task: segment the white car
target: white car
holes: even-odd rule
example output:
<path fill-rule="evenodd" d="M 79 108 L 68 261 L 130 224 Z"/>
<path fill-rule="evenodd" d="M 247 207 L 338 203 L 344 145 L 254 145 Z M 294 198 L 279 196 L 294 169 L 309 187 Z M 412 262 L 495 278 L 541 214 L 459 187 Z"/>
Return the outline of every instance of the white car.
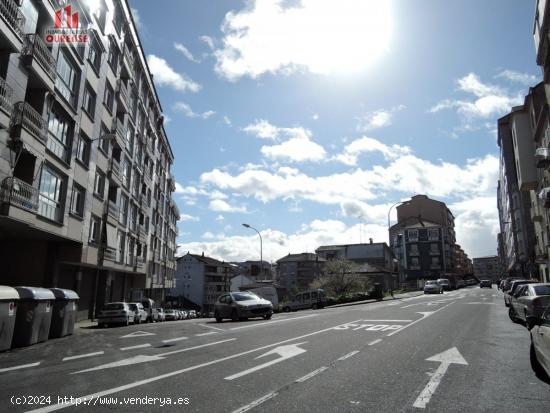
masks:
<path fill-rule="evenodd" d="M 144 323 L 147 322 L 148 314 L 141 303 L 133 302 L 135 303 L 128 303 L 130 309 L 134 311 L 135 315 L 135 318 L 134 322 L 138 324 Z"/>
<path fill-rule="evenodd" d="M 432 293 L 441 294 L 443 293 L 443 289 L 442 285 L 437 282 L 439 281 L 433 280 L 427 280 L 424 286 L 424 294 Z"/>
<path fill-rule="evenodd" d="M 134 311 L 130 309 L 129 304 L 124 302 L 115 302 L 106 304 L 99 314 L 98 317 L 98 325 L 106 327 L 112 324 L 123 324 L 128 325 L 135 322 L 135 315 Z"/>

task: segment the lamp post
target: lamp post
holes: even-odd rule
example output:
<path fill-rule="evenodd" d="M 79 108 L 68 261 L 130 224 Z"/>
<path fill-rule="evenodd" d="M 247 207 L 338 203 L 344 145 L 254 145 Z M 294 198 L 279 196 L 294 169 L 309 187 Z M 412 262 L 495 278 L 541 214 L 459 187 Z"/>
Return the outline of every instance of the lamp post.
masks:
<path fill-rule="evenodd" d="M 260 271 L 263 277 L 263 243 L 261 235 L 259 231 L 255 228 L 249 225 L 250 224 L 243 223 L 242 225 L 247 228 L 255 230 L 258 234 L 260 239 Z"/>
<path fill-rule="evenodd" d="M 102 220 L 100 227 L 99 238 L 99 242 L 97 256 L 97 262 L 95 279 L 94 286 L 93 304 L 92 306 L 91 321 L 94 321 L 97 305 L 97 297 L 99 277 L 100 265 L 103 265 L 104 257 L 104 233 L 103 229 L 106 225 L 106 221 L 108 212 L 108 199 L 104 201 L 103 209 Z M 91 140 L 91 142 L 103 140 L 109 140 L 111 141 L 116 139 L 116 134 L 104 134 L 97 138 Z M 113 158 L 111 154 L 109 162 L 109 170 L 111 170 Z"/>

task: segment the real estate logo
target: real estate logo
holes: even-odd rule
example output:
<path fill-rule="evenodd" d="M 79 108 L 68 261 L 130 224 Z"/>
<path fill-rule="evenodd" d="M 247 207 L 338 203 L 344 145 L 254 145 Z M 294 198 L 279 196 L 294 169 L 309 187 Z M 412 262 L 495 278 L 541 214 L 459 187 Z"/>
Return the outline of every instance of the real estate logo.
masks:
<path fill-rule="evenodd" d="M 55 26 L 46 30 L 45 41 L 48 45 L 55 44 L 65 45 L 70 44 L 83 44 L 88 42 L 89 38 L 89 34 L 88 29 L 83 29 L 79 27 L 79 15 L 77 11 L 73 13 L 71 4 L 55 11 Z"/>

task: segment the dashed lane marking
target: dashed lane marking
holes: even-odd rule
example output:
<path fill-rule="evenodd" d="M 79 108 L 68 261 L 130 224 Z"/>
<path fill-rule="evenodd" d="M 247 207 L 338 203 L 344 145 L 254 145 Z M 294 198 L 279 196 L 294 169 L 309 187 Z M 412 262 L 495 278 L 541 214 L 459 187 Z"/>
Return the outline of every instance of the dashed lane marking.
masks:
<path fill-rule="evenodd" d="M 177 337 L 179 338 L 174 338 L 170 339 L 162 340 L 163 343 L 169 343 L 177 341 L 185 340 L 189 338 L 187 337 Z"/>
<path fill-rule="evenodd" d="M 328 369 L 328 367 L 324 366 L 322 366 L 322 367 L 309 373 L 302 377 L 295 380 L 295 382 L 300 383 L 302 383 L 319 374 Z"/>
<path fill-rule="evenodd" d="M 198 337 L 206 336 L 210 335 L 217 334 L 217 332 L 208 332 L 204 333 L 196 334 L 194 335 Z"/>
<path fill-rule="evenodd" d="M 35 362 L 37 363 L 33 363 L 22 365 L 16 366 L 0 369 L 0 373 L 16 370 L 28 368 L 33 367 L 35 367 L 41 364 L 41 362 Z"/>
<path fill-rule="evenodd" d="M 63 361 L 67 361 L 72 360 L 89 357 L 100 355 L 104 355 L 104 351 L 98 351 L 100 352 L 96 352 L 79 355 L 65 357 L 61 360 Z"/>
<path fill-rule="evenodd" d="M 360 352 L 357 350 L 355 351 L 353 351 L 339 358 L 338 357 L 338 361 L 342 361 L 353 356 Z"/>
<path fill-rule="evenodd" d="M 368 344 L 370 346 L 374 345 L 382 341 L 382 339 L 377 339 L 373 341 Z"/>
<path fill-rule="evenodd" d="M 151 347 L 151 344 L 147 343 L 145 344 L 137 345 L 133 346 L 125 347 L 120 348 L 121 351 L 125 351 L 130 350 L 144 348 Z"/>
<path fill-rule="evenodd" d="M 274 392 L 272 392 L 238 409 L 233 411 L 232 413 L 243 413 L 248 411 L 260 405 L 266 401 L 271 399 L 278 395 L 278 393 Z"/>

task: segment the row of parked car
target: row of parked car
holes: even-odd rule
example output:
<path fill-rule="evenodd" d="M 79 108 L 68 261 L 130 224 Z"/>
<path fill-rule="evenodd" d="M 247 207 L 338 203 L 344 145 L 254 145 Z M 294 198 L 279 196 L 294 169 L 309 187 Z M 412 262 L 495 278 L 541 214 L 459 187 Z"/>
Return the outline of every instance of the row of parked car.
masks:
<path fill-rule="evenodd" d="M 445 278 L 440 278 L 436 280 L 427 280 L 423 288 L 424 294 L 441 294 L 445 291 L 448 291 L 461 288 L 472 285 L 474 285 L 478 282 L 473 278 L 465 279 L 456 279 L 452 280 Z"/>
<path fill-rule="evenodd" d="M 500 282 L 499 287 L 504 293 L 504 304 L 508 309 L 509 317 L 513 322 L 524 324 L 529 332 L 531 341 L 530 354 L 532 366 L 539 377 L 546 381 L 550 381 L 550 283 L 541 283 L 537 280 L 512 278 L 507 278 Z"/>
<path fill-rule="evenodd" d="M 147 307 L 147 303 L 133 302 L 128 303 L 124 302 L 115 302 L 106 304 L 100 312 L 98 316 L 98 325 L 101 327 L 107 327 L 114 324 L 139 324 L 147 322 L 157 322 L 182 320 L 197 317 L 195 310 L 169 309 Z"/>

